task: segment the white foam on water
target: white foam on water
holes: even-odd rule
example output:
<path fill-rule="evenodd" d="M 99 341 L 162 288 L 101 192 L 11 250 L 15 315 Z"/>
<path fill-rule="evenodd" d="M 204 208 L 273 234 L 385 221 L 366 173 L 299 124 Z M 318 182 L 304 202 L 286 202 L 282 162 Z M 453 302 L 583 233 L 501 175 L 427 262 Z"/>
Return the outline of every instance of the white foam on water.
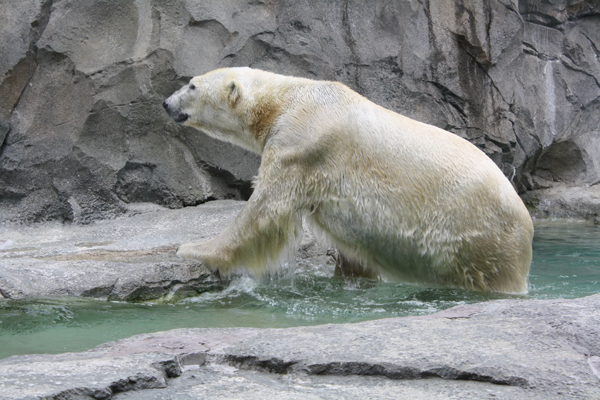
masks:
<path fill-rule="evenodd" d="M 232 277 L 232 278 L 228 285 L 224 290 L 217 292 L 207 292 L 195 297 L 187 298 L 180 301 L 181 304 L 190 303 L 209 303 L 223 299 L 237 296 L 242 293 L 252 293 L 259 284 L 256 279 L 249 275 L 239 275 Z"/>

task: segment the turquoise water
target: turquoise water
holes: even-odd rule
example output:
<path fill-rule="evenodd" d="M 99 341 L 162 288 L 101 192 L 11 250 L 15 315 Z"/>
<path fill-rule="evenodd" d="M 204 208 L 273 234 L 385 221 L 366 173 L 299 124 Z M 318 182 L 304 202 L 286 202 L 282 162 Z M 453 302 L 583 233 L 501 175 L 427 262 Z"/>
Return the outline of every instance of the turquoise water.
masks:
<path fill-rule="evenodd" d="M 284 327 L 330 323 L 356 322 L 387 317 L 428 314 L 457 305 L 502 298 L 522 298 L 545 299 L 582 297 L 600 292 L 600 227 L 571 223 L 555 223 L 537 226 L 534 242 L 534 257 L 530 277 L 530 293 L 526 296 L 515 296 L 475 293 L 453 289 L 433 289 L 400 284 L 362 280 L 351 282 L 331 276 L 333 272 L 324 266 L 299 265 L 296 274 L 270 282 L 258 282 L 248 277 L 238 277 L 222 292 L 208 293 L 173 304 L 136 304 L 72 298 L 68 299 L 8 300 L 0 301 L 0 358 L 18 354 L 43 353 L 56 353 L 85 350 L 102 343 L 138 334 L 178 328 L 205 327 Z"/>

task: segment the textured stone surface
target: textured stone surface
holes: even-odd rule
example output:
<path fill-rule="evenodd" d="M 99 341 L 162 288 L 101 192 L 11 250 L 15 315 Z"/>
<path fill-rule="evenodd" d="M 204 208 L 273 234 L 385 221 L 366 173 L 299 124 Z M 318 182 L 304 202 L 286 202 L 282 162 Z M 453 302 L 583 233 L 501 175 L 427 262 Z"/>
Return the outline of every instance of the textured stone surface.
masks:
<path fill-rule="evenodd" d="M 230 201 L 215 201 L 199 206 L 173 210 L 149 204 L 139 204 L 129 208 L 130 216 L 83 225 L 52 222 L 27 226 L 11 224 L 0 225 L 0 297 L 12 299 L 75 296 L 131 301 L 158 300 L 174 300 L 195 295 L 211 289 L 221 288 L 225 285 L 218 273 L 207 269 L 200 263 L 181 260 L 175 254 L 178 246 L 182 243 L 201 240 L 215 235 L 232 222 L 246 202 Z M 298 256 L 318 264 L 324 259 L 325 251 L 307 230 L 299 249 Z"/>
<path fill-rule="evenodd" d="M 193 1 L 189 0 L 79 2 L 67 0 L 29 0 L 4 2 L 0 6 L 0 33 L 4 39 L 0 50 L 0 220 L 30 221 L 61 220 L 84 222 L 122 214 L 128 203 L 145 201 L 173 208 L 198 204 L 214 198 L 246 199 L 251 192 L 250 182 L 259 165 L 259 157 L 171 122 L 160 106 L 162 100 L 192 76 L 218 67 L 246 65 L 279 73 L 341 81 L 377 103 L 408 116 L 452 131 L 474 142 L 493 159 L 521 192 L 557 186 L 586 187 L 600 181 L 600 5 L 594 0 L 548 0 L 440 1 L 396 0 L 320 2 L 307 1 Z"/>
<path fill-rule="evenodd" d="M 472 399 L 591 399 L 600 397 L 600 294 L 576 300 L 504 300 L 457 307 L 426 317 L 394 318 L 355 324 L 329 325 L 280 329 L 186 329 L 142 335 L 103 345 L 89 351 L 75 354 L 15 356 L 0 361 L 0 391 L 5 399 L 23 399 L 35 396 L 50 399 L 94 398 L 133 399 L 285 398 L 357 398 Z"/>
<path fill-rule="evenodd" d="M 534 217 L 541 218 L 579 218 L 584 217 L 597 225 L 600 225 L 600 185 L 597 184 L 589 187 L 569 187 L 565 185 L 556 186 L 551 188 L 531 191 L 526 193 L 523 197 L 523 199 L 530 209 Z"/>
<path fill-rule="evenodd" d="M 0 367 L 3 371 L 0 386 L 0 399 L 110 399 L 114 393 L 123 391 L 162 388 L 167 387 L 167 370 L 162 362 L 169 363 L 168 357 L 154 354 L 142 354 L 134 356 L 118 358 L 100 357 L 93 353 L 68 354 L 53 356 L 25 356 L 15 364 L 11 363 L 11 358 L 4 360 L 5 364 Z M 30 379 L 30 384 L 26 383 Z"/>
<path fill-rule="evenodd" d="M 86 225 L 51 223 L 32 226 L 6 225 L 0 226 L 0 292 L 3 297 L 12 299 L 38 297 L 80 296 L 135 301 L 193 295 L 222 286 L 219 275 L 196 263 L 180 260 L 175 254 L 178 245 L 184 242 L 198 240 L 215 235 L 224 226 L 231 222 L 245 202 L 217 201 L 200 206 L 174 210 L 148 205 L 142 205 L 137 215 L 110 220 L 105 220 Z"/>

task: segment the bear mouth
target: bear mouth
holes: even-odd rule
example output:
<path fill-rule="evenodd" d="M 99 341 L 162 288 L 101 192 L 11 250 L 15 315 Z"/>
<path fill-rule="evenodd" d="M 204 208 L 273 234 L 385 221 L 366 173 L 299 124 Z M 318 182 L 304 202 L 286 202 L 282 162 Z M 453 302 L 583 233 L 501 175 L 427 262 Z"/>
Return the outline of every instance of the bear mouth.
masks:
<path fill-rule="evenodd" d="M 189 117 L 189 115 L 187 114 L 179 114 L 173 117 L 173 119 L 178 123 L 182 123 L 186 121 Z"/>
<path fill-rule="evenodd" d="M 175 120 L 175 122 L 180 123 L 184 122 L 189 118 L 189 114 L 179 112 L 179 110 L 175 109 L 169 105 L 168 100 L 167 98 L 167 100 L 163 101 L 162 105 L 164 109 L 165 109 L 169 116 Z"/>

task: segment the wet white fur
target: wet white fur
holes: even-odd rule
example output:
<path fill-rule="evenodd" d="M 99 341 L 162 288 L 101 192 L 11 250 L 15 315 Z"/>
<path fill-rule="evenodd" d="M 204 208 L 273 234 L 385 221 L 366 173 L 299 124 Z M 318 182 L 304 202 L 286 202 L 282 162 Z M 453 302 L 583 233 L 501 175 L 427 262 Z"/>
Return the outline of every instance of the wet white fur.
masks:
<path fill-rule="evenodd" d="M 486 291 L 522 293 L 527 291 L 527 280 L 532 254 L 533 225 L 527 210 L 510 183 L 494 163 L 482 152 L 466 140 L 436 127 L 415 121 L 376 105 L 340 83 L 319 81 L 283 76 L 248 68 L 219 69 L 190 80 L 195 89 L 185 86 L 166 101 L 168 105 L 189 116 L 186 125 L 193 126 L 219 139 L 231 142 L 263 156 L 253 195 L 231 225 L 215 238 L 205 242 L 181 245 L 178 255 L 199 260 L 226 273 L 237 266 L 260 270 L 276 259 L 301 230 L 301 216 L 305 217 L 347 256 L 375 269 L 389 279 Z"/>

